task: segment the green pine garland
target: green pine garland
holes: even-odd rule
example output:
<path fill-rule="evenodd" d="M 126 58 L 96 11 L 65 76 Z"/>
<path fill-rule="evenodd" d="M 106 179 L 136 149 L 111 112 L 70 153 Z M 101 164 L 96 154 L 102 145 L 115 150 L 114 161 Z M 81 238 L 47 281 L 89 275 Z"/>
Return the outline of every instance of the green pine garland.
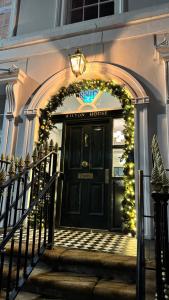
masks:
<path fill-rule="evenodd" d="M 52 120 L 52 114 L 57 108 L 63 104 L 64 99 L 68 96 L 74 95 L 79 96 L 80 91 L 88 90 L 97 89 L 104 92 L 107 92 L 113 96 L 116 96 L 120 101 L 123 111 L 123 115 L 125 122 L 125 127 L 124 131 L 125 143 L 123 159 L 125 159 L 124 172 L 124 200 L 122 201 L 122 205 L 123 231 L 126 233 L 130 233 L 135 236 L 136 230 L 136 222 L 135 199 L 135 187 L 134 164 L 134 106 L 129 96 L 126 92 L 124 87 L 120 85 L 116 84 L 112 81 L 94 80 L 85 80 L 71 84 L 67 87 L 61 87 L 57 94 L 52 97 L 45 108 L 41 110 L 39 136 L 39 142 L 42 143 L 49 138 L 50 132 L 54 127 L 55 125 Z"/>

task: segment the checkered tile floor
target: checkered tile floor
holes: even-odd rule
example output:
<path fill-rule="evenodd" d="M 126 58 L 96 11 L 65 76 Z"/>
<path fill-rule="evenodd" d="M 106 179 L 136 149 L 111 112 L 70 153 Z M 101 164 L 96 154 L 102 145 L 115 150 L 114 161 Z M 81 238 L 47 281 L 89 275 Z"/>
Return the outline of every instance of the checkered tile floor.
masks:
<path fill-rule="evenodd" d="M 119 254 L 123 255 L 136 256 L 136 239 L 132 237 L 125 235 L 113 233 L 106 231 L 105 232 L 101 231 L 100 232 L 92 231 L 64 229 L 59 229 L 55 231 L 54 239 L 55 247 L 59 246 L 71 249 L 87 250 Z M 31 243 L 33 236 L 33 230 L 31 230 L 29 240 Z M 15 240 L 19 239 L 19 231 L 15 235 Z M 23 237 L 23 241 L 26 240 L 26 232 L 24 232 Z M 39 233 L 37 230 L 36 236 L 37 242 Z M 0 242 L 2 239 L 2 235 L 0 235 Z M 42 237 L 43 235 L 43 229 L 42 231 Z"/>
<path fill-rule="evenodd" d="M 59 229 L 59 230 L 55 232 L 55 245 L 57 246 L 61 246 L 67 248 L 86 250 L 106 252 L 109 253 L 113 253 L 125 255 L 136 256 L 136 239 L 125 235 L 112 233 L 110 232 L 91 232 L 87 231 L 73 230 Z"/>

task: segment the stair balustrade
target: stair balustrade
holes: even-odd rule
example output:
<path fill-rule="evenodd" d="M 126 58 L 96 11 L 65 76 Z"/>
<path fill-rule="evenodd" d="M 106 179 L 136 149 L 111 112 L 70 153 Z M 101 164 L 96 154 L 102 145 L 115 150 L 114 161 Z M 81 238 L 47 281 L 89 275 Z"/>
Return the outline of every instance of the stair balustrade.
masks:
<path fill-rule="evenodd" d="M 156 300 L 160 300 L 169 299 L 169 251 L 168 228 L 168 211 L 167 209 L 169 197 L 169 193 L 161 193 L 153 192 L 152 197 L 154 201 L 154 210 L 155 232 L 155 242 L 156 264 L 156 293 L 155 298 Z"/>
<path fill-rule="evenodd" d="M 169 298 L 169 252 L 168 229 L 168 209 L 167 209 L 169 197 L 169 193 L 155 192 L 152 193 L 152 197 L 154 208 L 154 215 L 145 215 L 144 210 L 144 205 L 143 188 L 144 178 L 149 176 L 145 176 L 142 171 L 138 171 L 138 212 L 137 235 L 137 296 L 136 300 L 142 300 L 147 299 L 146 290 L 146 271 L 155 271 L 156 283 L 154 299 L 159 300 L 164 300 Z M 145 219 L 148 218 L 153 220 L 154 226 L 154 237 L 155 243 L 154 252 L 155 264 L 154 266 L 150 266 L 145 255 L 146 245 L 144 229 Z"/>
<path fill-rule="evenodd" d="M 143 183 L 143 171 L 139 169 L 138 174 L 138 209 L 137 228 L 137 279 L 136 290 L 137 300 L 145 300 L 145 248 L 144 229 L 144 202 Z"/>
<path fill-rule="evenodd" d="M 144 210 L 144 205 L 143 188 L 144 178 L 149 176 L 144 176 L 143 171 L 139 171 L 138 174 L 138 212 L 137 235 L 137 287 L 136 292 L 137 296 L 136 299 L 141 300 L 148 299 L 147 293 L 149 288 L 148 283 L 146 292 L 146 272 L 149 271 L 155 272 L 156 281 L 155 285 L 154 300 L 164 300 L 169 298 L 169 248 L 168 231 L 169 221 L 168 209 L 169 193 L 156 192 L 152 192 L 152 197 L 154 209 L 154 215 L 145 215 Z M 150 265 L 145 253 L 147 249 L 146 248 L 145 231 L 144 233 L 145 220 L 148 218 L 153 221 L 154 231 L 154 239 L 155 243 L 153 249 L 153 253 L 154 258 L 154 262 L 151 266 L 152 261 L 150 259 Z"/>
<path fill-rule="evenodd" d="M 0 172 L 0 204 L 1 208 L 0 213 L 0 293 L 1 298 L 8 300 L 14 299 L 24 284 L 46 248 L 51 249 L 53 246 L 56 205 L 56 194 L 57 182 L 59 174 L 56 170 L 57 168 L 57 144 L 54 148 L 52 141 L 48 147 L 48 143 L 34 150 L 32 163 L 30 163 L 30 158 L 28 154 L 24 163 L 21 158 L 17 166 L 14 161 L 9 164 L 11 166 L 6 168 Z M 8 172 L 8 177 L 6 181 L 5 174 L 6 169 Z"/>

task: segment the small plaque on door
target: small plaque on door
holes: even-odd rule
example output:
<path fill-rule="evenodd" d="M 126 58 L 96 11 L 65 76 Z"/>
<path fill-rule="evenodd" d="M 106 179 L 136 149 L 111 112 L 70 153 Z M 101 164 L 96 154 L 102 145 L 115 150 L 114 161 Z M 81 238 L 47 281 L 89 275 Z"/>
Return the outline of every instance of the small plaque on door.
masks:
<path fill-rule="evenodd" d="M 78 173 L 78 179 L 93 179 L 93 173 Z"/>

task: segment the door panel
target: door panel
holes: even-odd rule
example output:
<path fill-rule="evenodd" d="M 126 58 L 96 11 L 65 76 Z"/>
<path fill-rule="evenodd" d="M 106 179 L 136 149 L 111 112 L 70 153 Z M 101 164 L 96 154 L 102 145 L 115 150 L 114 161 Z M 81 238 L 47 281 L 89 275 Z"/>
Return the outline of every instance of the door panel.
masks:
<path fill-rule="evenodd" d="M 68 201 L 66 201 L 67 206 L 66 209 L 67 213 L 70 214 L 80 214 L 81 195 L 81 184 L 79 182 L 75 182 L 71 183 L 71 182 L 67 184 L 67 197 Z"/>
<path fill-rule="evenodd" d="M 105 169 L 109 169 L 111 165 L 111 161 L 112 157 L 111 152 L 111 133 L 110 122 L 106 120 L 101 121 L 94 121 L 89 124 L 85 122 L 71 124 L 67 124 L 66 129 L 65 155 L 64 178 L 61 225 L 88 228 L 108 228 L 108 208 L 110 188 L 109 183 L 105 183 Z"/>
<path fill-rule="evenodd" d="M 69 152 L 68 159 L 69 169 L 72 169 L 81 168 L 82 154 L 83 156 L 82 149 L 82 145 L 81 140 L 82 142 L 83 128 L 81 127 L 74 127 L 70 130 L 69 143 Z"/>
<path fill-rule="evenodd" d="M 89 208 L 89 212 L 88 210 L 89 215 L 104 215 L 104 184 L 100 183 L 93 183 L 95 184 L 91 184 L 90 189 L 90 193 Z"/>
<path fill-rule="evenodd" d="M 105 142 L 105 127 L 103 126 L 92 126 L 91 129 L 91 149 L 90 147 L 91 155 L 91 160 L 90 165 L 91 163 L 91 168 L 99 168 L 103 169 L 104 167 L 104 160 L 105 152 L 104 154 Z"/>

